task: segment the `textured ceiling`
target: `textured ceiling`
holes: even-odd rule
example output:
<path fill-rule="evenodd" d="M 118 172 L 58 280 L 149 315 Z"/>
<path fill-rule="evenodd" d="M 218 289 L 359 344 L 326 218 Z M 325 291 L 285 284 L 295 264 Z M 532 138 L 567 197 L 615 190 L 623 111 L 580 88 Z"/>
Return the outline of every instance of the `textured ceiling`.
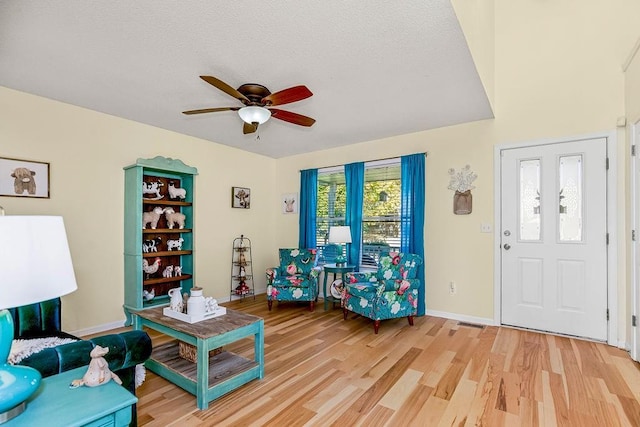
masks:
<path fill-rule="evenodd" d="M 450 0 L 368 1 L 227 1 L 75 0 L 51 1 L 5 0 L 0 2 L 0 85 L 26 92 L 276 158 L 493 117 L 492 112 Z M 273 119 L 262 125 L 255 134 L 243 135 L 241 120 L 234 111 L 188 116 L 181 114 L 184 110 L 242 105 L 238 101 L 199 79 L 199 75 L 213 75 L 235 88 L 245 83 L 261 83 L 274 92 L 300 84 L 306 85 L 315 96 L 280 108 L 316 118 L 315 126 L 308 128 Z"/>

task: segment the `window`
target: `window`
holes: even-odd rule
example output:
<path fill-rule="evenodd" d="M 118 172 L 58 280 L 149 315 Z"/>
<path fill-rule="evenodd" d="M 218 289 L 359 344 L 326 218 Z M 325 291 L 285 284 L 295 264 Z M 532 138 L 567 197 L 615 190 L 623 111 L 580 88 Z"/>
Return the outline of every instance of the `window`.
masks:
<path fill-rule="evenodd" d="M 401 191 L 400 158 L 388 160 L 369 162 L 365 163 L 364 190 L 362 230 L 361 253 L 360 267 L 375 269 L 380 253 L 400 248 L 400 215 Z M 346 195 L 344 167 L 334 167 L 318 170 L 318 185 L 316 235 L 320 263 L 331 262 L 331 252 L 329 247 L 326 253 L 329 226 L 345 225 Z"/>

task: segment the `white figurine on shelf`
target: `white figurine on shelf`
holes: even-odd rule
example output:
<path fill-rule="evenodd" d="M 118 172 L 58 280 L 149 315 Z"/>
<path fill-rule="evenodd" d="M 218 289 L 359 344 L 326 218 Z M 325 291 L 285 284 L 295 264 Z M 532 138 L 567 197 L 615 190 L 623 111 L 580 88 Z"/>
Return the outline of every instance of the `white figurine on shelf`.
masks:
<path fill-rule="evenodd" d="M 169 181 L 168 188 L 169 195 L 172 200 L 181 199 L 179 200 L 184 200 L 186 197 L 186 189 L 182 188 L 177 188 L 175 187 L 175 183 L 173 181 Z"/>
<path fill-rule="evenodd" d="M 174 267 L 174 277 L 178 277 L 182 275 L 182 266 L 178 265 L 177 265 L 175 266 Z"/>
<path fill-rule="evenodd" d="M 168 266 L 167 265 L 163 271 L 162 275 L 164 278 L 168 278 L 172 277 L 174 268 L 173 264 Z"/>
<path fill-rule="evenodd" d="M 165 219 L 166 217 L 167 225 L 168 229 L 173 229 L 174 225 L 177 224 L 179 229 L 183 229 L 185 225 L 186 216 L 179 212 L 175 212 L 174 208 L 168 207 L 164 209 Z"/>
<path fill-rule="evenodd" d="M 184 239 L 181 237 L 177 239 L 171 239 L 167 240 L 166 245 L 167 243 L 167 250 L 170 251 L 174 250 L 174 249 L 178 250 L 182 250 L 182 244 L 184 243 Z"/>
<path fill-rule="evenodd" d="M 146 258 L 142 260 L 142 267 L 147 276 L 146 278 L 149 279 L 151 275 L 156 273 L 159 269 L 161 264 L 161 259 L 157 256 L 152 264 L 151 263 L 150 265 Z"/>
<path fill-rule="evenodd" d="M 155 291 L 153 288 L 151 291 L 143 290 L 143 296 L 146 301 L 152 301 L 155 296 Z"/>
<path fill-rule="evenodd" d="M 163 198 L 164 196 L 160 194 L 160 187 L 165 185 L 160 181 L 153 182 L 142 182 L 142 190 L 143 194 L 153 194 L 156 196 L 152 198 L 143 198 L 147 200 L 158 200 Z"/>
<path fill-rule="evenodd" d="M 162 242 L 162 238 L 158 236 L 156 238 L 143 241 L 143 252 L 146 253 L 154 252 L 158 252 L 158 247 L 161 243 Z"/>
<path fill-rule="evenodd" d="M 147 224 L 151 224 L 150 225 L 152 229 L 156 229 L 159 221 L 160 217 L 164 211 L 164 209 L 158 206 L 155 206 L 152 211 L 143 213 L 143 221 L 142 228 L 145 229 Z"/>

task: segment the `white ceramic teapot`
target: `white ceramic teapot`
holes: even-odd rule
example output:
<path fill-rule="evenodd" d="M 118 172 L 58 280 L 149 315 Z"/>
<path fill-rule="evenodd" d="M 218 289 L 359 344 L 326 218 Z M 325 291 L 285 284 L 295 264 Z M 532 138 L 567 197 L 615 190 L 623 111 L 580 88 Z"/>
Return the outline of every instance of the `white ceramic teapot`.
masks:
<path fill-rule="evenodd" d="M 183 288 L 179 287 L 168 290 L 168 294 L 170 298 L 170 309 L 179 312 L 183 312 L 184 307 L 183 298 L 181 293 Z"/>

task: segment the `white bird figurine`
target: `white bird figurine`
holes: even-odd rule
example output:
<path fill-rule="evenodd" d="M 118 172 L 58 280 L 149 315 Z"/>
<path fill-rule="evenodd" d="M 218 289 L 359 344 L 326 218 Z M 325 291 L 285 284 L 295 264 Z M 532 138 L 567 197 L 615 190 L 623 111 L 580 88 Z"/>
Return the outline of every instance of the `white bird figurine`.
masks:
<path fill-rule="evenodd" d="M 150 301 L 155 297 L 155 291 L 153 288 L 150 292 L 146 290 L 143 290 L 143 296 L 145 300 Z"/>

